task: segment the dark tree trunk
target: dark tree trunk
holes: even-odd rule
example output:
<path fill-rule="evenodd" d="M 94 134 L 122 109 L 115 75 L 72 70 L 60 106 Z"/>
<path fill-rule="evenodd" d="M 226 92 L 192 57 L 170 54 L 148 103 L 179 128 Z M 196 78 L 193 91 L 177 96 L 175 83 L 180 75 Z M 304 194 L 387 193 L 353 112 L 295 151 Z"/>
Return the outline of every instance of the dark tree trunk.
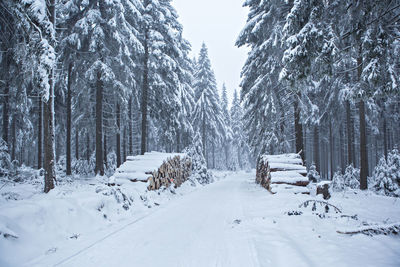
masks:
<path fill-rule="evenodd" d="M 383 137 L 384 155 L 386 160 L 387 160 L 388 154 L 388 144 L 387 127 L 387 123 L 385 115 L 383 115 L 383 135 L 384 139 Z"/>
<path fill-rule="evenodd" d="M 72 81 L 72 62 L 70 62 L 68 68 L 68 73 L 67 94 L 67 123 L 67 127 L 66 148 L 66 175 L 70 175 L 72 174 L 71 165 L 71 142 L 72 114 L 72 93 L 71 89 Z"/>
<path fill-rule="evenodd" d="M 215 141 L 213 141 L 212 144 L 212 155 L 213 165 L 213 169 L 217 168 L 216 167 L 215 156 Z"/>
<path fill-rule="evenodd" d="M 368 171 L 368 161 L 367 146 L 366 127 L 366 123 L 365 104 L 364 100 L 361 100 L 359 104 L 359 108 L 360 130 L 360 189 L 365 191 L 368 187 L 367 181 Z M 361 81 L 362 69 L 363 61 L 361 56 L 361 45 L 360 47 L 360 51 L 359 55 L 360 55 L 357 59 L 358 71 L 358 80 Z"/>
<path fill-rule="evenodd" d="M 103 142 L 103 159 L 106 170 L 108 168 L 107 161 L 107 137 L 106 133 L 104 133 Z"/>
<path fill-rule="evenodd" d="M 348 165 L 355 164 L 354 160 L 353 151 L 353 146 L 354 142 L 353 133 L 354 128 L 353 123 L 351 116 L 351 109 L 350 102 L 348 101 L 346 101 L 346 116 L 347 136 L 347 147 L 348 157 L 347 155 L 348 161 Z"/>
<path fill-rule="evenodd" d="M 300 121 L 300 111 L 298 105 L 298 101 L 296 98 L 294 101 L 294 113 L 295 127 L 296 153 L 300 154 L 301 157 L 304 163 L 305 163 L 305 157 L 303 139 L 303 129 L 302 125 Z"/>
<path fill-rule="evenodd" d="M 147 150 L 146 151 L 147 135 L 147 123 L 148 101 L 148 94 L 149 88 L 148 75 L 149 71 L 148 66 L 149 55 L 148 40 L 148 31 L 146 28 L 145 32 L 144 49 L 144 63 L 143 82 L 141 110 L 142 110 L 142 128 L 141 132 L 142 136 L 141 141 L 141 155 L 144 155 Z"/>
<path fill-rule="evenodd" d="M 334 168 L 334 140 L 332 127 L 332 123 L 333 122 L 329 121 L 329 131 L 330 149 L 330 179 L 333 180 Z"/>
<path fill-rule="evenodd" d="M 202 129 L 202 137 L 203 153 L 204 157 L 206 157 L 206 124 L 205 119 L 203 116 Z M 206 158 L 207 160 L 207 164 L 208 162 L 208 158 Z"/>
<path fill-rule="evenodd" d="M 12 140 L 11 158 L 12 162 L 14 160 L 16 160 L 16 127 L 16 121 L 17 119 L 16 114 L 14 114 L 12 120 L 11 130 Z"/>
<path fill-rule="evenodd" d="M 3 135 L 2 137 L 6 144 L 9 146 L 8 141 L 9 121 L 9 85 L 7 81 L 4 89 L 3 106 Z"/>
<path fill-rule="evenodd" d="M 129 115 L 129 153 L 132 157 L 133 153 L 133 116 L 132 112 L 133 98 L 131 97 L 129 101 L 129 105 L 128 109 Z"/>
<path fill-rule="evenodd" d="M 99 174 L 104 177 L 103 150 L 103 140 L 102 142 L 103 134 L 103 104 L 102 106 L 103 100 L 103 83 L 101 79 L 101 75 L 100 70 L 97 74 L 96 91 L 96 159 L 95 174 Z"/>
<path fill-rule="evenodd" d="M 38 163 L 38 169 L 41 169 L 42 167 L 42 161 L 43 161 L 42 157 L 43 139 L 42 133 L 43 129 L 43 113 L 42 100 L 39 96 L 38 101 L 38 151 L 37 149 L 38 155 L 38 160 L 37 165 Z"/>
<path fill-rule="evenodd" d="M 127 158 L 127 133 L 126 129 L 127 131 L 126 127 L 124 127 L 123 134 L 123 162 L 125 162 Z"/>
<path fill-rule="evenodd" d="M 176 152 L 179 153 L 181 150 L 180 145 L 181 147 L 181 138 L 180 131 L 181 130 L 177 129 L 176 140 L 176 150 L 177 148 Z"/>
<path fill-rule="evenodd" d="M 341 124 L 340 131 L 340 153 L 341 167 L 341 171 L 343 174 L 345 167 L 345 155 L 344 138 L 343 127 Z"/>
<path fill-rule="evenodd" d="M 89 164 L 90 160 L 90 142 L 89 129 L 86 135 L 87 148 L 86 159 L 88 162 Z"/>
<path fill-rule="evenodd" d="M 75 129 L 76 127 L 75 132 L 75 156 L 76 160 L 79 160 L 79 132 L 76 126 Z"/>
<path fill-rule="evenodd" d="M 315 125 L 314 128 L 314 142 L 313 146 L 314 150 L 313 155 L 314 153 L 314 161 L 316 168 L 316 170 L 319 174 L 321 169 L 320 166 L 320 150 L 319 145 L 320 147 L 319 134 L 319 125 Z"/>
<path fill-rule="evenodd" d="M 367 148 L 366 127 L 365 108 L 365 104 L 363 100 L 361 100 L 360 103 L 359 111 L 360 119 L 360 190 L 364 190 L 368 188 L 367 180 L 368 172 L 368 165 Z"/>
<path fill-rule="evenodd" d="M 117 168 L 119 168 L 122 163 L 121 162 L 121 132 L 120 115 L 120 106 L 121 105 L 117 104 L 116 109 L 116 113 L 117 129 L 116 140 L 116 144 L 117 164 Z"/>

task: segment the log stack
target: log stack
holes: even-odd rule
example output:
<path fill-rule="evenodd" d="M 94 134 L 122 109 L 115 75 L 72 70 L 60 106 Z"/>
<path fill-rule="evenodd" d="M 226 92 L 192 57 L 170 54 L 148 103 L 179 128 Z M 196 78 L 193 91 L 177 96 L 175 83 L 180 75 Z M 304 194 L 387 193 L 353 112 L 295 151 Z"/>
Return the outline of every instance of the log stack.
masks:
<path fill-rule="evenodd" d="M 303 164 L 301 157 L 297 154 L 283 154 L 281 155 L 263 155 L 259 157 L 257 167 L 256 182 L 271 192 L 275 193 L 282 190 L 297 193 L 309 193 L 309 190 L 305 187 L 310 183 L 307 177 L 307 172 L 306 168 Z"/>
<path fill-rule="evenodd" d="M 124 163 L 118 168 L 113 176 L 109 178 L 108 186 L 120 186 L 125 183 L 131 184 L 133 183 L 138 190 L 157 190 L 164 186 L 167 187 L 174 185 L 174 187 L 178 187 L 188 179 L 191 174 L 192 165 L 191 158 L 185 154 L 171 153 L 150 152 L 143 155 L 133 156 L 129 156 L 126 162 Z"/>
<path fill-rule="evenodd" d="M 157 190 L 163 187 L 168 187 L 173 184 L 175 188 L 181 186 L 184 182 L 188 180 L 188 179 L 191 174 L 192 164 L 190 158 L 186 157 L 175 156 L 175 157 L 169 159 L 164 162 L 158 169 L 158 170 L 153 172 L 149 179 L 149 183 L 148 190 Z"/>

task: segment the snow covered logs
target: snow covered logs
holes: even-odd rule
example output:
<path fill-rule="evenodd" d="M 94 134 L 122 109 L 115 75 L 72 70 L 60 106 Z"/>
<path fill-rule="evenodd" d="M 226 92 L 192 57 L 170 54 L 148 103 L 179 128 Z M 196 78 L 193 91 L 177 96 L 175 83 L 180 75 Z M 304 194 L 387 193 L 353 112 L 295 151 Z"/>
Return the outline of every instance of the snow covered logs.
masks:
<path fill-rule="evenodd" d="M 135 183 L 137 188 L 142 188 L 139 190 L 156 190 L 163 186 L 169 187 L 172 184 L 177 187 L 187 180 L 191 174 L 192 163 L 190 158 L 186 154 L 178 153 L 149 152 L 144 155 L 132 156 L 127 157 L 127 161 L 125 162 L 118 168 L 113 176 L 109 178 L 108 186 L 119 186 L 125 183 Z"/>
<path fill-rule="evenodd" d="M 257 165 L 256 182 L 271 192 L 274 193 L 281 188 L 292 191 L 295 193 L 310 193 L 306 187 L 309 183 L 307 176 L 306 178 L 307 172 L 306 167 L 304 167 L 300 155 L 296 154 L 284 154 L 282 155 L 261 155 L 258 160 Z"/>
<path fill-rule="evenodd" d="M 162 164 L 156 172 L 155 170 L 149 178 L 149 183 L 148 190 L 157 190 L 163 186 L 168 187 L 172 184 L 174 184 L 175 188 L 178 187 L 188 179 L 191 174 L 192 164 L 190 158 L 186 157 L 175 156 L 175 157 L 169 159 Z"/>

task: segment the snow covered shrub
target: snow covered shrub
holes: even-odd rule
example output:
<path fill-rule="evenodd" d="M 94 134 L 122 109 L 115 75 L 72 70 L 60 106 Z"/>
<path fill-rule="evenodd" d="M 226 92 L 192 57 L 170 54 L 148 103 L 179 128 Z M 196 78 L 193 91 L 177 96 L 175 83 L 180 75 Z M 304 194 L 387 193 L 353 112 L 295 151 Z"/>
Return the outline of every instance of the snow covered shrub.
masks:
<path fill-rule="evenodd" d="M 185 153 L 191 158 L 192 162 L 192 178 L 197 180 L 200 184 L 207 184 L 212 182 L 213 181 L 213 177 L 212 176 L 208 171 L 205 158 L 203 154 L 202 147 L 202 143 L 201 138 L 199 134 L 196 134 L 192 145 L 185 149 L 184 153 Z"/>
<path fill-rule="evenodd" d="M 352 189 L 358 189 L 360 186 L 360 181 L 359 183 L 360 177 L 360 170 L 356 168 L 354 168 L 352 164 L 346 168 L 344 175 L 339 172 L 336 172 L 333 177 L 332 186 L 333 190 L 338 191 L 342 191 L 349 188 Z"/>
<path fill-rule="evenodd" d="M 373 188 L 376 192 L 387 196 L 400 197 L 400 155 L 399 150 L 395 149 L 388 154 L 387 161 L 384 156 L 380 160 L 378 164 L 375 168 L 373 175 L 372 184 L 373 182 Z"/>
<path fill-rule="evenodd" d="M 7 144 L 4 140 L 0 138 L 0 177 L 5 177 L 9 176 L 11 167 L 12 167 L 11 160 L 10 156 L 8 152 L 8 148 Z"/>
<path fill-rule="evenodd" d="M 310 181 L 314 183 L 316 183 L 320 182 L 321 178 L 318 172 L 317 172 L 315 164 L 314 163 L 310 166 L 307 176 L 309 180 Z"/>
<path fill-rule="evenodd" d="M 107 161 L 106 165 L 105 172 L 107 175 L 108 176 L 110 176 L 114 174 L 117 167 L 117 157 L 115 151 L 108 153 L 107 157 Z"/>
<path fill-rule="evenodd" d="M 10 154 L 8 154 L 8 147 L 6 142 L 4 142 L 4 140 L 0 138 L 0 177 L 4 177 L 9 175 L 10 170 L 11 166 L 11 161 Z"/>
<path fill-rule="evenodd" d="M 92 155 L 89 162 L 86 160 L 82 159 L 76 160 L 75 158 L 72 162 L 72 167 L 73 173 L 78 175 L 81 176 L 90 176 L 94 175 L 95 165 L 95 156 L 93 153 Z"/>

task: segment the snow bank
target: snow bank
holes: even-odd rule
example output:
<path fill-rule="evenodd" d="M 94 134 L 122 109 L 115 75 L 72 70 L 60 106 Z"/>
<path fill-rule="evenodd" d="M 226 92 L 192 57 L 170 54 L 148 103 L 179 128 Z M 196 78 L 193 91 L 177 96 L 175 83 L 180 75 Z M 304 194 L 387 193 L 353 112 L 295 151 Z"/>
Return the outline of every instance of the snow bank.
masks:
<path fill-rule="evenodd" d="M 127 179 L 136 178 L 147 178 L 146 172 L 154 171 L 167 159 L 181 154 L 169 154 L 153 152 L 143 156 L 131 157 L 121 166 L 114 178 L 101 177 L 85 178 L 77 177 L 73 179 L 60 177 L 56 188 L 48 194 L 42 193 L 43 185 L 43 177 L 37 177 L 23 183 L 11 183 L 4 186 L 0 193 L 0 266 L 9 266 L 34 265 L 29 262 L 33 259 L 43 257 L 73 248 L 75 245 L 84 246 L 99 236 L 105 235 L 125 222 L 130 222 L 153 212 L 171 200 L 196 189 L 199 184 L 196 180 L 189 180 L 176 189 L 164 187 L 155 191 L 147 191 L 147 183 L 141 182 L 131 182 Z M 107 186 L 114 180 L 116 186 Z"/>

